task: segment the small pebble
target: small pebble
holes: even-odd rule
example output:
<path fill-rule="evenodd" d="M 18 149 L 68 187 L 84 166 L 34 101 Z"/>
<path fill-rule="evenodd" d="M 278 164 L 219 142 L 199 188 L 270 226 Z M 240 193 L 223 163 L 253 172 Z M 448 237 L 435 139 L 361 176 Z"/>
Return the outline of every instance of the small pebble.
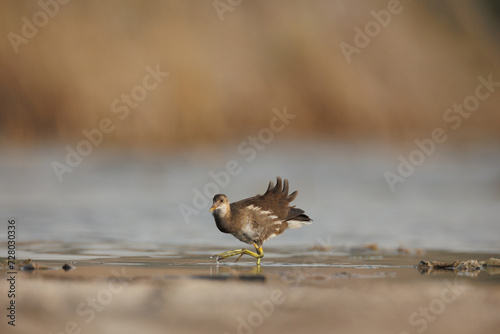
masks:
<path fill-rule="evenodd" d="M 74 269 L 75 269 L 75 267 L 68 263 L 65 263 L 62 267 L 62 268 L 64 271 L 68 271 Z"/>

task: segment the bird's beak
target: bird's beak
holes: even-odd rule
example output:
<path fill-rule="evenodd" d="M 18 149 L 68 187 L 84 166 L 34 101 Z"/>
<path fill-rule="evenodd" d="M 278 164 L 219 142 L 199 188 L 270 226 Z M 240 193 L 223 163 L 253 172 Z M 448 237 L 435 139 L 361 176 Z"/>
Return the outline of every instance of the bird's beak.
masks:
<path fill-rule="evenodd" d="M 211 212 L 215 210 L 216 208 L 214 204 L 209 210 L 209 212 Z"/>

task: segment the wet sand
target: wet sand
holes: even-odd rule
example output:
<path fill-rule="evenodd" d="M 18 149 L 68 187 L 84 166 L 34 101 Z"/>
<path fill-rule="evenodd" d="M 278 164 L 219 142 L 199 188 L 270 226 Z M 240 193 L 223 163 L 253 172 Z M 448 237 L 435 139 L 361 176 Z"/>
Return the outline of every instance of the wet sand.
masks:
<path fill-rule="evenodd" d="M 73 270 L 65 271 L 61 269 L 20 271 L 16 275 L 16 327 L 9 326 L 4 315 L 0 324 L 1 333 L 260 333 L 449 333 L 497 333 L 500 326 L 500 269 L 496 268 L 474 272 L 439 271 L 423 274 L 414 267 L 421 259 L 446 261 L 475 259 L 484 260 L 498 255 L 492 254 L 465 254 L 428 251 L 424 254 L 363 250 L 347 252 L 302 250 L 293 255 L 271 251 L 264 259 L 259 273 L 253 262 L 245 258 L 236 264 L 231 259 L 217 266 L 209 257 L 213 250 L 199 250 L 189 253 L 179 253 L 164 257 L 135 256 L 98 258 L 72 261 Z M 3 270 L 0 288 L 4 313 L 7 307 L 5 295 L 8 289 L 7 273 Z M 36 260 L 37 264 L 59 269 L 66 262 L 62 255 L 59 260 Z"/>

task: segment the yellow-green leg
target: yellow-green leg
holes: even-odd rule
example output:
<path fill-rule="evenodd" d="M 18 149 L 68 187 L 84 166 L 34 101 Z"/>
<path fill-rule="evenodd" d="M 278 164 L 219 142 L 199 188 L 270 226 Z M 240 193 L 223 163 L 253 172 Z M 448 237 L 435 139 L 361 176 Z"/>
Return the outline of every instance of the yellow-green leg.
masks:
<path fill-rule="evenodd" d="M 235 262 L 236 262 L 245 254 L 249 255 L 257 259 L 257 265 L 261 265 L 260 264 L 261 259 L 264 255 L 263 249 L 255 244 L 254 245 L 256 252 L 253 252 L 249 250 L 245 249 L 240 249 L 229 251 L 212 256 L 212 258 L 216 259 L 217 263 L 221 260 L 229 257 L 239 255 Z"/>

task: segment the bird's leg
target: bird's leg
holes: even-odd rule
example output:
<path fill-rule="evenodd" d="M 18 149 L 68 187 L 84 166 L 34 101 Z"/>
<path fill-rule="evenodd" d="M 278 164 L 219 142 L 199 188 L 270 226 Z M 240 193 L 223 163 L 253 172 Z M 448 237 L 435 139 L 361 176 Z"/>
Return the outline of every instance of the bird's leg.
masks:
<path fill-rule="evenodd" d="M 238 262 L 238 261 L 244 254 L 245 253 L 241 253 L 235 261 L 235 263 Z"/>
<path fill-rule="evenodd" d="M 235 262 L 236 262 L 245 254 L 249 255 L 255 258 L 257 258 L 257 264 L 260 265 L 260 260 L 264 255 L 263 249 L 255 244 L 254 243 L 254 247 L 256 248 L 257 253 L 251 251 L 246 249 L 240 249 L 229 251 L 212 256 L 212 258 L 216 257 L 215 258 L 218 263 L 220 260 L 233 256 L 239 255 Z"/>
<path fill-rule="evenodd" d="M 264 255 L 264 253 L 262 247 L 257 246 L 255 243 L 253 244 L 256 249 L 256 252 L 258 253 L 248 254 L 257 258 L 257 265 L 260 266 L 260 263 L 261 259 Z M 236 260 L 235 262 L 237 262 L 244 254 L 243 252 Z M 250 253 L 252 253 L 251 251 Z"/>
<path fill-rule="evenodd" d="M 258 257 L 257 258 L 257 266 L 261 267 L 260 266 L 260 263 L 261 259 L 264 255 L 264 252 L 262 247 L 260 245 L 260 247 L 255 244 L 254 243 L 254 247 L 256 248 L 257 254 L 260 256 Z"/>
<path fill-rule="evenodd" d="M 242 255 L 246 254 L 257 258 L 259 255 L 253 252 L 246 249 L 235 249 L 237 250 L 233 250 L 218 254 L 217 254 L 211 257 L 214 258 L 214 256 L 216 260 L 218 263 L 220 259 L 221 260 L 232 256 L 241 255 L 237 258 L 236 262 Z"/>

